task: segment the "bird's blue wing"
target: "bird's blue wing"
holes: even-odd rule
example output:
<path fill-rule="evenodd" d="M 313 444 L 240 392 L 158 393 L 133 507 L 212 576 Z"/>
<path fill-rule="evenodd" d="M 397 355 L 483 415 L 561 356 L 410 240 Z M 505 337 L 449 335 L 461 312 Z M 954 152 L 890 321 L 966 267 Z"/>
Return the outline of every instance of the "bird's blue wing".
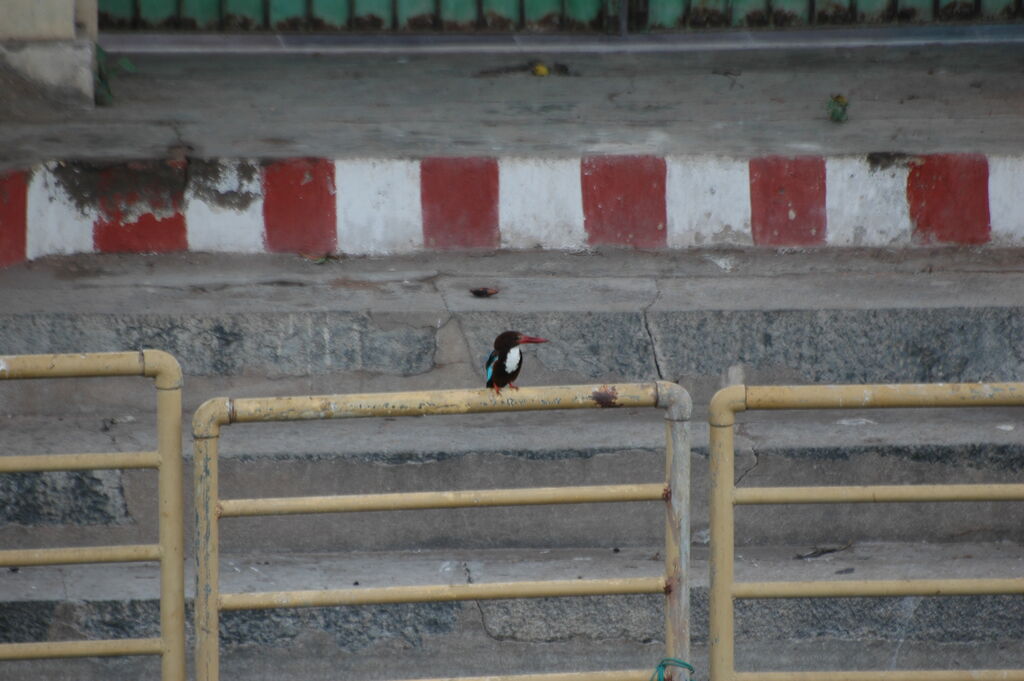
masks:
<path fill-rule="evenodd" d="M 485 363 L 486 378 L 487 382 L 491 380 L 495 363 L 498 357 L 498 353 L 496 350 L 492 350 Z"/>

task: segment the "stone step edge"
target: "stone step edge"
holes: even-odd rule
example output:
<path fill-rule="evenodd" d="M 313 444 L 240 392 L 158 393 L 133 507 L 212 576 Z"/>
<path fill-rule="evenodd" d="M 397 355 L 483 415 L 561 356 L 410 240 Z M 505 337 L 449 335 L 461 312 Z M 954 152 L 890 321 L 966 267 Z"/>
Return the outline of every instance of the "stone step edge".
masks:
<path fill-rule="evenodd" d="M 618 577 L 649 577 L 664 574 L 664 546 L 625 546 L 610 548 L 464 549 L 329 553 L 221 553 L 221 593 L 302 589 L 346 588 L 548 580 L 604 579 Z M 1009 578 L 1019 576 L 1024 568 L 1024 545 L 1012 542 L 912 543 L 898 542 L 864 542 L 848 544 L 839 540 L 827 545 L 742 545 L 735 548 L 736 581 L 862 580 L 968 578 Z M 24 567 L 8 571 L 0 585 L 0 602 L 52 600 L 91 601 L 155 599 L 159 592 L 159 572 L 155 564 L 123 564 Z M 692 545 L 690 568 L 691 589 L 707 589 L 709 584 L 709 545 Z M 186 597 L 194 595 L 194 564 L 186 563 Z"/>
<path fill-rule="evenodd" d="M 330 254 L 377 255 L 456 249 L 528 249 L 583 250 L 604 245 L 648 249 L 751 245 L 773 248 L 826 246 L 909 247 L 917 245 L 1024 245 L 1024 215 L 1016 207 L 1017 192 L 1024 179 L 1024 157 L 961 153 L 917 155 L 886 152 L 854 156 L 772 156 L 745 159 L 721 156 L 590 156 L 558 159 L 505 157 L 341 160 L 322 158 L 281 159 L 151 160 L 108 164 L 61 162 L 0 174 L 1 267 L 53 254 L 125 252 L 144 253 L 199 251 L 244 253 L 299 252 L 316 259 Z"/>

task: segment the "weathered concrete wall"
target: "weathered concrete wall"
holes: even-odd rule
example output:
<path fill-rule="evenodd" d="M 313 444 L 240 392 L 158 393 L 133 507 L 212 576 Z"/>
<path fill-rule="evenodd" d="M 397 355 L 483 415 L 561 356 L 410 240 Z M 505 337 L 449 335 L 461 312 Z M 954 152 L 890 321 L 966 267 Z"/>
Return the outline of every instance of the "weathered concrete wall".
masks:
<path fill-rule="evenodd" d="M 609 246 L 642 249 L 716 248 L 751 245 L 769 248 L 910 248 L 926 246 L 1011 246 L 1024 244 L 1024 212 L 1018 209 L 1017 195 L 1024 180 L 1024 157 L 971 154 L 908 155 L 875 153 L 861 156 L 724 158 L 720 157 L 595 156 L 571 159 L 476 158 L 408 160 L 404 159 L 164 160 L 115 164 L 59 163 L 5 176 L 28 207 L 8 218 L 8 230 L 22 234 L 25 245 L 0 258 L 0 264 L 55 254 L 87 252 L 296 252 L 308 254 L 389 255 L 428 251 L 496 249 L 544 249 L 578 251 Z"/>
<path fill-rule="evenodd" d="M 76 36 L 76 0 L 5 0 L 3 20 L 0 24 L 0 40 L 34 41 L 55 40 L 74 40 Z"/>
<path fill-rule="evenodd" d="M 48 100 L 79 106 L 91 106 L 93 102 L 95 62 L 95 42 L 97 35 L 97 0 L 4 0 L 3 19 L 0 23 L 0 68 L 6 67 L 39 89 Z"/>

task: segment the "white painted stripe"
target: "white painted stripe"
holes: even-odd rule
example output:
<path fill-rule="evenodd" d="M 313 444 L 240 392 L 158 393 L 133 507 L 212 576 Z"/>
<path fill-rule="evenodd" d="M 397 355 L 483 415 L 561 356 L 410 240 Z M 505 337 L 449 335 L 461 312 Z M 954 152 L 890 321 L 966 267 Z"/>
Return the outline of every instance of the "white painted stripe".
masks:
<path fill-rule="evenodd" d="M 207 165 L 202 173 L 191 172 L 185 194 L 185 217 L 189 250 L 214 252 L 259 253 L 265 251 L 265 235 L 263 211 L 262 173 L 259 161 L 241 160 L 225 160 Z"/>
<path fill-rule="evenodd" d="M 989 170 L 989 200 L 991 227 L 991 240 L 993 244 L 1010 245 L 1024 245 L 1024 170 L 1024 158 L 993 156 L 988 158 Z"/>
<path fill-rule="evenodd" d="M 336 161 L 335 170 L 338 248 L 340 252 L 356 255 L 383 255 L 415 252 L 423 249 L 422 206 L 420 192 L 420 165 L 417 161 L 364 159 Z"/>
<path fill-rule="evenodd" d="M 854 246 L 879 247 L 911 244 L 912 227 L 906 191 L 909 170 L 905 162 L 897 161 L 887 167 L 873 166 L 863 157 L 826 158 L 826 244 L 832 246 Z"/>
<path fill-rule="evenodd" d="M 39 167 L 32 175 L 27 191 L 27 218 L 26 255 L 28 259 L 57 254 L 94 253 L 94 226 L 97 215 L 96 207 L 84 207 L 84 211 L 75 205 L 52 171 L 55 166 Z"/>
<path fill-rule="evenodd" d="M 681 248 L 752 244 L 749 180 L 749 161 L 728 158 L 693 156 L 691 157 L 667 157 L 666 206 L 668 221 L 667 243 L 670 248 Z"/>
<path fill-rule="evenodd" d="M 502 248 L 527 249 L 539 248 L 573 250 L 583 249 L 586 245 L 583 208 L 580 159 L 525 159 L 509 158 L 499 160 L 499 220 Z"/>

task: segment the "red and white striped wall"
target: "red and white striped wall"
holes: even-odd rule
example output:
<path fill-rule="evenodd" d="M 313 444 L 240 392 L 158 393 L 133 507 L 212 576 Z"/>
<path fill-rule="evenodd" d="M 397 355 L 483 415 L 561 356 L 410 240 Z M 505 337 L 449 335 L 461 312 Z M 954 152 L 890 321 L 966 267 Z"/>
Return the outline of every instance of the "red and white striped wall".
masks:
<path fill-rule="evenodd" d="M 0 266 L 48 255 L 96 252 L 170 252 L 177 251 L 396 254 L 428 250 L 477 249 L 582 249 L 607 245 L 651 249 L 747 245 L 771 247 L 910 247 L 921 244 L 1024 245 L 1024 156 L 871 154 L 867 156 L 726 158 L 716 157 L 597 156 L 572 159 L 460 158 L 332 160 L 322 159 L 129 162 L 116 165 L 52 164 L 29 171 L 0 174 Z"/>

